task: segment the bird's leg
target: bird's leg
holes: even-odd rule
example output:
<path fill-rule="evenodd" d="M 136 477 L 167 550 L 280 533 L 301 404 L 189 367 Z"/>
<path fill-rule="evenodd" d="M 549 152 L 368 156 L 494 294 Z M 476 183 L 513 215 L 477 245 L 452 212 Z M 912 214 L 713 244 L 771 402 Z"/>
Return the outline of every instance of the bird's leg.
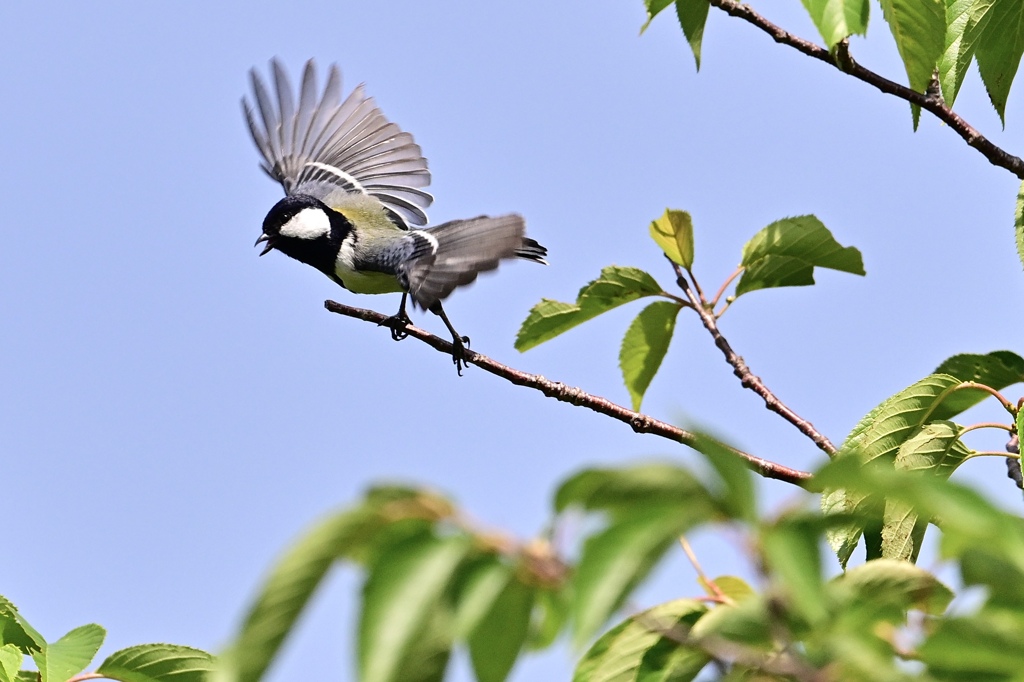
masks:
<path fill-rule="evenodd" d="M 462 336 L 457 332 L 445 313 L 440 303 L 438 302 L 429 308 L 431 311 L 441 317 L 443 321 L 452 335 L 453 353 L 453 361 L 456 366 L 458 374 L 461 376 L 463 367 L 467 367 L 468 363 L 465 356 L 466 348 L 470 343 L 470 338 L 467 336 Z"/>
<path fill-rule="evenodd" d="M 411 324 L 411 319 L 407 316 L 406 307 L 408 294 L 403 292 L 399 311 L 379 324 L 389 326 L 393 340 L 400 341 L 407 338 L 408 334 L 405 330 L 406 326 Z"/>

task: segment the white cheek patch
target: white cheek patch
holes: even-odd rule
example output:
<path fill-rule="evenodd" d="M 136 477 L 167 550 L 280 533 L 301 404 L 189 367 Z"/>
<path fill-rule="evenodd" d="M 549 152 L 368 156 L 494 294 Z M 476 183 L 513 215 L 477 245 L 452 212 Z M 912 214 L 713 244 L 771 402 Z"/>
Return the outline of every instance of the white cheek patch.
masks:
<path fill-rule="evenodd" d="M 282 236 L 301 239 L 315 239 L 329 235 L 331 227 L 329 218 L 323 210 L 316 208 L 304 208 L 296 214 L 279 229 Z"/>

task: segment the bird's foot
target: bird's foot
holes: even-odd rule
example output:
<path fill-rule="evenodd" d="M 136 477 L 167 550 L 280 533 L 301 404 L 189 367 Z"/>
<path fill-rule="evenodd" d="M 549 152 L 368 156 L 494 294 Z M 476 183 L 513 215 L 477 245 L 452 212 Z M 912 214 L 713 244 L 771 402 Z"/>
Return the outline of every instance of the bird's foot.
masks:
<path fill-rule="evenodd" d="M 396 341 L 401 341 L 408 337 L 407 326 L 411 325 L 411 320 L 403 310 L 397 314 L 389 317 L 379 323 L 379 326 L 387 326 L 390 328 L 392 339 Z"/>
<path fill-rule="evenodd" d="M 458 375 L 462 377 L 462 370 L 469 365 L 466 355 L 466 350 L 470 344 L 470 338 L 467 336 L 455 336 L 452 343 L 453 347 L 452 355 L 454 364 L 456 365 Z"/>

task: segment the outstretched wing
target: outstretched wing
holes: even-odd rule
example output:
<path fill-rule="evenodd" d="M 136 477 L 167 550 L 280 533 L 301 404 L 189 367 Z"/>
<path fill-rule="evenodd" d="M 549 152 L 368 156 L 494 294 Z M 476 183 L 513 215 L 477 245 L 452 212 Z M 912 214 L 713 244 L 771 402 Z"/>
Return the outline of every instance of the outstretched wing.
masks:
<path fill-rule="evenodd" d="M 361 85 L 341 101 L 341 75 L 336 65 L 331 66 L 323 93 L 318 99 L 316 71 L 313 59 L 306 63 L 297 104 L 293 99 L 291 82 L 278 60 L 271 60 L 274 98 L 254 68 L 251 73 L 255 107 L 244 97 L 242 105 L 251 135 L 263 158 L 261 167 L 283 186 L 286 194 L 305 193 L 324 200 L 337 192 L 370 194 L 380 200 L 402 227 L 427 224 L 425 209 L 432 201 L 432 196 L 421 189 L 431 183 L 427 163 L 413 137 L 388 121 Z"/>

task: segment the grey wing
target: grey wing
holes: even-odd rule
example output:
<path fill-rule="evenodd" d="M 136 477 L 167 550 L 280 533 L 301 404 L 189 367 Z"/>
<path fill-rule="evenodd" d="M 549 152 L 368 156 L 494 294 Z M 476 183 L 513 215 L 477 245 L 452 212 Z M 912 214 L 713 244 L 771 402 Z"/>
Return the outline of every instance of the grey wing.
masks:
<path fill-rule="evenodd" d="M 397 268 L 399 280 L 419 306 L 428 310 L 458 287 L 473 282 L 480 273 L 497 268 L 501 260 L 522 256 L 519 252 L 523 249 L 525 225 L 522 216 L 512 214 L 493 218 L 482 216 L 474 219 L 452 221 L 428 230 L 413 231 L 404 241 L 416 238 L 414 253 L 410 253 L 408 259 Z"/>
<path fill-rule="evenodd" d="M 316 71 L 313 59 L 306 63 L 297 103 L 293 100 L 292 86 L 281 64 L 275 58 L 271 63 L 274 98 L 255 69 L 250 72 L 255 105 L 243 97 L 242 105 L 251 135 L 263 158 L 261 167 L 283 186 L 286 194 L 306 193 L 332 204 L 330 197 L 339 193 L 360 193 L 372 195 L 383 203 L 402 227 L 427 224 L 425 209 L 432 201 L 432 196 L 421 189 L 431 183 L 427 163 L 413 137 L 386 119 L 373 100 L 366 96 L 362 84 L 341 101 L 341 75 L 336 65 L 331 66 L 323 93 L 318 97 Z"/>

